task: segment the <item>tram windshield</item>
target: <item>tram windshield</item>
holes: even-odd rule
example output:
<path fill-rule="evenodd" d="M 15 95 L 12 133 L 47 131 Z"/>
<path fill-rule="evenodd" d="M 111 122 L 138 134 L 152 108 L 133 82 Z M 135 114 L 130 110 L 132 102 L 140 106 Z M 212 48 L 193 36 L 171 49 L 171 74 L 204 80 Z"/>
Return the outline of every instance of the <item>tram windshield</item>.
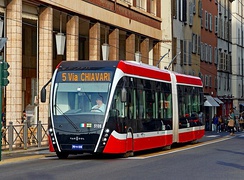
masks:
<path fill-rule="evenodd" d="M 105 113 L 108 94 L 110 87 L 110 83 L 106 82 L 90 82 L 86 83 L 80 82 L 72 83 L 68 82 L 70 83 L 56 83 L 55 86 L 53 106 L 53 110 L 54 110 L 53 114 L 56 115 L 70 115 L 89 113 Z M 100 107 L 103 106 L 102 108 Z"/>
<path fill-rule="evenodd" d="M 61 71 L 57 72 L 55 80 L 53 85 L 52 92 L 51 109 L 53 116 L 53 122 L 56 128 L 56 131 L 60 133 L 76 133 L 74 132 L 90 133 L 94 132 L 99 133 L 100 130 L 104 121 L 105 114 L 107 107 L 107 100 L 111 85 L 111 81 L 113 73 L 111 69 L 98 70 L 79 70 Z"/>

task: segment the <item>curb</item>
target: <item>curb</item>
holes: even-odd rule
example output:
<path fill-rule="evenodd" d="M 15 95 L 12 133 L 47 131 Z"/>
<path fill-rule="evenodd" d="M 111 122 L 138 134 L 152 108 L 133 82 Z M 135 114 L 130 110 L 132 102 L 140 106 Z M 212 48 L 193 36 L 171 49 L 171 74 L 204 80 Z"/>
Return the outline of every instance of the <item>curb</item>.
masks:
<path fill-rule="evenodd" d="M 26 149 L 17 150 L 7 151 L 2 151 L 2 155 L 16 154 L 19 153 L 31 152 L 36 151 L 48 150 L 50 148 L 47 146 L 45 147 L 37 147 Z"/>

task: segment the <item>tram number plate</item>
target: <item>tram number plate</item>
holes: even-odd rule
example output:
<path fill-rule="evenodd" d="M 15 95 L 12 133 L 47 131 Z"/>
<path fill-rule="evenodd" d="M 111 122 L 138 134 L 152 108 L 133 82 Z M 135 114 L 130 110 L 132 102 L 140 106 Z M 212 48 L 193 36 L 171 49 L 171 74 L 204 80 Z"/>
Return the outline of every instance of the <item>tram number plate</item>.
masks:
<path fill-rule="evenodd" d="M 83 145 L 72 145 L 72 149 L 75 150 L 79 150 L 83 149 Z"/>

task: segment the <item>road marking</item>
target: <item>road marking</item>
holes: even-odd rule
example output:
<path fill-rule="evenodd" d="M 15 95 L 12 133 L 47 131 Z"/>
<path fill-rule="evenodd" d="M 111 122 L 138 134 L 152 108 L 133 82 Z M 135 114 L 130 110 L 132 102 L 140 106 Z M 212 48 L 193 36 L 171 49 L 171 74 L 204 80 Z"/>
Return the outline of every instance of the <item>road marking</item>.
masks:
<path fill-rule="evenodd" d="M 218 139 L 213 140 L 204 142 L 202 142 L 195 144 L 187 145 L 176 149 L 172 149 L 165 151 L 163 151 L 152 153 L 141 155 L 134 157 L 123 158 L 126 160 L 127 159 L 129 160 L 134 159 L 138 159 L 140 160 L 154 157 L 166 155 L 174 153 L 183 151 L 191 149 L 196 148 L 207 145 L 216 143 L 234 138 L 232 135 L 232 137 L 228 136 L 225 136 L 225 137 Z"/>
<path fill-rule="evenodd" d="M 221 135 L 210 135 L 208 136 L 204 136 L 207 137 L 219 137 Z"/>
<path fill-rule="evenodd" d="M 30 160 L 43 158 L 48 157 L 51 155 L 49 154 L 43 154 L 39 155 L 35 155 L 27 156 L 12 158 L 8 159 L 4 159 L 1 161 L 0 162 L 0 166 L 4 164 L 14 163 L 19 162 L 27 161 Z"/>
<path fill-rule="evenodd" d="M 39 159 L 46 160 L 58 159 L 60 159 L 56 156 L 46 156 Z"/>

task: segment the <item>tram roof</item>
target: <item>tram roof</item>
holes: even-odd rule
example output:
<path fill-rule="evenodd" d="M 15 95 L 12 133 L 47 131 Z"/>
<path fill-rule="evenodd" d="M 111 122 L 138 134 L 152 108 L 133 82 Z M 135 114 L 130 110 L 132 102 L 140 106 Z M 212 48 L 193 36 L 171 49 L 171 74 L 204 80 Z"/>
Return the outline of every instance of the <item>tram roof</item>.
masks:
<path fill-rule="evenodd" d="M 171 82 L 171 73 L 172 75 L 173 73 L 176 78 L 176 82 L 179 84 L 185 84 L 202 86 L 202 82 L 200 78 L 199 77 L 182 74 L 168 70 L 160 69 L 157 67 L 142 63 L 134 61 L 125 61 L 121 60 L 117 61 L 117 60 L 113 61 L 93 60 L 95 61 L 89 60 L 81 60 L 79 61 L 62 61 L 57 67 L 58 69 L 63 70 L 78 70 L 98 68 L 105 67 L 117 68 L 121 69 L 124 73 L 139 76 L 150 78 L 167 81 Z"/>

